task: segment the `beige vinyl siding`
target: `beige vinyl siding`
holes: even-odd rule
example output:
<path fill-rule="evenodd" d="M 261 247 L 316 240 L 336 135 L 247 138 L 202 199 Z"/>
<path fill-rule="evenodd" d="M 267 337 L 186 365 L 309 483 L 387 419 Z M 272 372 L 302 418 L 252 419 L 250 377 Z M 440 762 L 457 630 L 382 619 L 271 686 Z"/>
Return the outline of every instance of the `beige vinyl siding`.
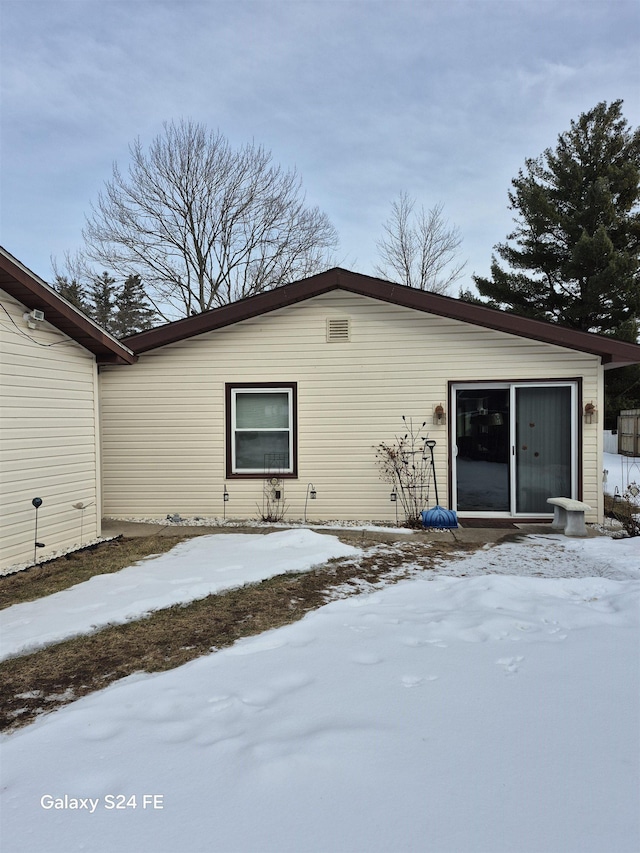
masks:
<path fill-rule="evenodd" d="M 86 543 L 100 534 L 97 444 L 97 371 L 93 355 L 45 321 L 38 329 L 28 329 L 23 318 L 26 308 L 1 291 L 0 327 L 0 571 L 12 565 L 30 562 L 34 554 L 35 511 L 31 502 L 35 496 L 43 499 L 38 515 L 38 539 L 46 545 L 37 551 L 38 561 L 57 551 L 80 543 L 81 513 L 71 505 L 81 501 L 92 506 L 83 511 L 82 538 Z"/>
<path fill-rule="evenodd" d="M 314 484 L 318 497 L 308 508 L 309 519 L 395 520 L 395 510 L 375 463 L 375 445 L 390 441 L 403 430 L 402 415 L 419 424 L 426 419 L 430 436 L 437 441 L 436 455 L 441 503 L 448 493 L 448 426 L 432 426 L 433 407 L 442 402 L 449 417 L 448 382 L 582 378 L 584 400 L 598 400 L 600 367 L 597 357 L 393 305 L 342 291 L 334 291 L 256 318 L 145 353 L 134 366 L 101 369 L 101 388 L 104 515 L 161 518 L 174 511 L 186 516 L 222 516 L 224 482 L 228 490 L 227 517 L 257 518 L 262 502 L 263 480 L 225 479 L 225 383 L 297 382 L 298 401 L 298 479 L 284 481 L 288 520 L 302 518 L 308 482 Z M 584 427 L 585 500 L 598 507 L 598 426 Z M 343 343 L 327 342 L 327 319 L 350 319 L 350 341 Z"/>

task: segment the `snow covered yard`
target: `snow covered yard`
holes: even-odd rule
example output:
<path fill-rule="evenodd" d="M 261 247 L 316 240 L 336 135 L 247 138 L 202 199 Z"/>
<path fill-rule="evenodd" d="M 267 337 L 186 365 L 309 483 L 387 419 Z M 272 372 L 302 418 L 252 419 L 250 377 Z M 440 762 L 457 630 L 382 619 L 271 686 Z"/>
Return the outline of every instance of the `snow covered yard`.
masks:
<path fill-rule="evenodd" d="M 640 485 L 640 458 L 634 457 L 626 457 L 619 454 L 607 453 L 603 453 L 603 465 L 605 474 L 604 479 L 604 490 L 606 494 L 613 495 L 617 490 L 621 495 L 632 481 Z"/>
<path fill-rule="evenodd" d="M 86 582 L 46 597 L 10 607 L 3 613 L 0 643 L 0 660 L 15 654 L 28 651 L 114 623 L 120 623 L 141 617 L 152 611 L 195 600 L 212 594 L 288 572 L 303 572 L 332 558 L 352 556 L 361 553 L 358 549 L 341 543 L 336 537 L 323 535 L 306 530 L 288 530 L 267 535 L 223 534 L 195 538 L 181 543 L 167 553 L 147 559 L 113 574 L 96 575 Z"/>
<path fill-rule="evenodd" d="M 382 589 L 331 602 L 293 625 L 263 633 L 164 674 L 137 674 L 71 704 L 2 739 L 2 853 L 90 851 L 94 853 L 205 853 L 428 851 L 435 853 L 597 853 L 640 850 L 638 795 L 640 788 L 640 540 L 568 540 L 556 535 L 499 545 Z M 195 566 L 222 569 L 214 560 L 175 552 L 167 577 L 182 576 L 174 588 L 188 590 Z M 256 562 L 244 548 L 255 547 L 255 537 L 239 537 L 229 558 L 238 567 Z M 144 564 L 145 571 L 166 571 L 169 554 Z M 314 561 L 311 532 L 304 532 L 310 566 Z M 150 604 L 146 586 L 138 597 L 140 613 Z M 127 596 L 121 577 L 113 609 Z M 287 537 L 271 552 L 273 565 Z"/>

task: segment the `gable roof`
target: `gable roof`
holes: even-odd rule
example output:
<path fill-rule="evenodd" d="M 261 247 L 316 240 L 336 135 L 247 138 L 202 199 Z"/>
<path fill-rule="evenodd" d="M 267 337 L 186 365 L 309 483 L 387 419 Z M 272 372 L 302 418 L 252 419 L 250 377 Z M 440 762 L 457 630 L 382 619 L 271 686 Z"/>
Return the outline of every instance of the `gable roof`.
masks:
<path fill-rule="evenodd" d="M 453 298 L 419 290 L 339 268 L 335 268 L 311 277 L 187 318 L 127 337 L 123 341 L 137 354 L 274 311 L 337 289 L 366 296 L 385 302 L 499 331 L 598 355 L 604 364 L 614 368 L 640 362 L 640 345 L 628 343 L 610 338 L 512 314 Z"/>
<path fill-rule="evenodd" d="M 77 342 L 95 355 L 98 364 L 130 364 L 138 360 L 132 351 L 87 317 L 4 249 L 0 246 L 0 288 L 31 310 L 39 309 L 44 311 L 46 321 Z"/>

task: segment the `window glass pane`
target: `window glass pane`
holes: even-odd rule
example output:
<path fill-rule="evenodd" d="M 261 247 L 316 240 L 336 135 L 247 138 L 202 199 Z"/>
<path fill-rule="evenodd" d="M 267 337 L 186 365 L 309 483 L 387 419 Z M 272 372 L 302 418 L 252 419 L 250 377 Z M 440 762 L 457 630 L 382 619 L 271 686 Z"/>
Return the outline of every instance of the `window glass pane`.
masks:
<path fill-rule="evenodd" d="M 517 512 L 548 513 L 551 509 L 546 502 L 548 497 L 572 497 L 571 387 L 520 387 L 516 389 L 516 454 Z"/>
<path fill-rule="evenodd" d="M 283 469 L 287 471 L 290 467 L 289 450 L 289 431 L 262 432 L 256 431 L 241 431 L 236 433 L 235 452 L 236 471 L 255 469 L 261 470 L 273 470 L 273 454 L 279 454 L 278 458 L 283 460 Z"/>
<path fill-rule="evenodd" d="M 456 438 L 457 446 L 456 469 L 457 511 L 508 512 L 510 505 L 509 474 L 509 389 L 475 388 L 471 390 L 458 390 L 456 396 Z"/>
<path fill-rule="evenodd" d="M 236 429 L 276 429 L 289 427 L 289 394 L 285 392 L 237 392 L 236 397 Z"/>

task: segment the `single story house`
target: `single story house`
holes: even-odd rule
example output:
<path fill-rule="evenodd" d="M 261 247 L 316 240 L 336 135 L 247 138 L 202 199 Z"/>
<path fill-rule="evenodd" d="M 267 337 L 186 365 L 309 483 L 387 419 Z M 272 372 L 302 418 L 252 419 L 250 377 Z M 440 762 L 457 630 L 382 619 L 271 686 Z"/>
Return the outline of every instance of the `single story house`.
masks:
<path fill-rule="evenodd" d="M 100 535 L 100 516 L 162 519 L 175 512 L 185 516 L 252 518 L 275 513 L 290 519 L 339 519 L 395 521 L 396 508 L 376 462 L 376 446 L 404 432 L 403 416 L 426 429 L 434 440 L 440 501 L 465 518 L 528 520 L 550 517 L 547 496 L 572 496 L 591 504 L 590 522 L 603 518 L 601 413 L 604 370 L 640 361 L 640 346 L 532 320 L 336 268 L 247 299 L 117 341 L 82 314 L 8 253 L 0 248 L 0 568 L 32 560 L 35 552 L 35 497 L 43 499 L 38 512 L 38 558 Z"/>
<path fill-rule="evenodd" d="M 132 352 L 83 315 L 0 246 L 0 569 L 32 561 L 36 551 L 34 498 L 40 498 L 37 538 L 43 546 L 36 549 L 39 561 L 57 551 L 100 536 L 101 529 L 101 499 L 98 382 L 98 365 L 131 363 L 136 359 Z"/>
<path fill-rule="evenodd" d="M 402 417 L 426 428 L 435 442 L 439 500 L 464 518 L 528 520 L 550 518 L 549 496 L 580 498 L 592 507 L 586 521 L 602 520 L 602 426 L 604 370 L 640 362 L 640 346 L 529 319 L 340 269 L 332 270 L 207 312 L 131 336 L 121 343 L 138 357 L 134 364 L 102 363 L 99 374 L 102 447 L 102 502 L 105 516 L 163 518 L 172 513 L 188 516 L 253 518 L 283 511 L 285 519 L 335 519 L 395 521 L 396 508 L 376 463 L 376 447 L 404 432 Z M 307 506 L 311 490 L 318 498 Z"/>

